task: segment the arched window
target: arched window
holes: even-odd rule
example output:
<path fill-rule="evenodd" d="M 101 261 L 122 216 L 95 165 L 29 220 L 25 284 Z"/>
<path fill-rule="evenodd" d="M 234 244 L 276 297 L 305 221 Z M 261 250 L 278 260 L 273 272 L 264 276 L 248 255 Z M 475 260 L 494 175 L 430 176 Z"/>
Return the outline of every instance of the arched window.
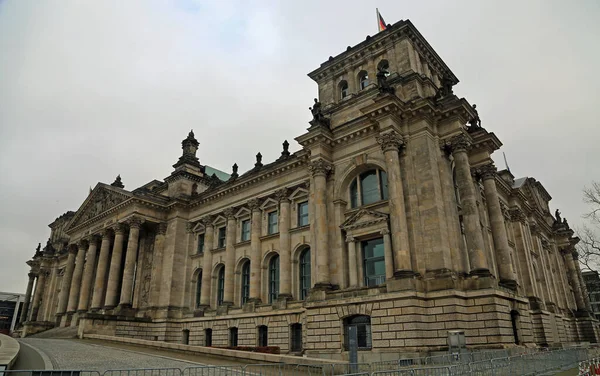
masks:
<path fill-rule="evenodd" d="M 358 349 L 372 349 L 371 334 L 371 325 L 369 316 L 361 315 L 355 315 L 344 319 L 344 346 L 347 351 L 348 349 L 351 332 L 356 332 L 356 337 Z"/>
<path fill-rule="evenodd" d="M 383 70 L 389 71 L 389 63 L 388 60 L 383 59 L 383 60 L 380 61 L 377 66 L 378 71 Z M 389 72 L 388 73 L 386 76 L 389 76 Z"/>
<path fill-rule="evenodd" d="M 275 254 L 271 259 L 269 263 L 269 304 L 271 304 L 278 299 L 279 291 L 279 256 Z"/>
<path fill-rule="evenodd" d="M 198 273 L 197 277 L 196 286 L 196 295 L 195 293 L 196 308 L 199 308 L 201 303 L 201 298 L 202 278 L 202 273 L 201 269 Z"/>
<path fill-rule="evenodd" d="M 299 272 L 300 300 L 303 300 L 307 298 L 311 285 L 311 257 L 310 248 L 305 248 L 301 253 L 299 259 Z"/>
<path fill-rule="evenodd" d="M 225 269 L 223 265 L 219 270 L 218 274 L 217 287 L 217 305 L 222 305 L 222 304 L 224 300 L 224 293 Z"/>
<path fill-rule="evenodd" d="M 359 85 L 360 89 L 361 90 L 365 89 L 369 84 L 369 80 L 368 73 L 364 70 L 360 72 L 358 76 L 359 81 Z"/>
<path fill-rule="evenodd" d="M 241 276 L 241 303 L 242 305 L 246 303 L 247 302 L 249 298 L 250 284 L 250 261 L 246 261 L 243 265 L 242 267 Z"/>
<path fill-rule="evenodd" d="M 352 208 L 370 204 L 382 200 L 388 200 L 388 183 L 386 171 L 376 169 L 365 172 L 357 176 L 350 185 L 350 200 Z"/>
<path fill-rule="evenodd" d="M 349 92 L 348 91 L 348 85 L 347 81 L 344 80 L 340 82 L 339 87 L 340 95 L 340 99 L 343 99 L 348 96 Z"/>

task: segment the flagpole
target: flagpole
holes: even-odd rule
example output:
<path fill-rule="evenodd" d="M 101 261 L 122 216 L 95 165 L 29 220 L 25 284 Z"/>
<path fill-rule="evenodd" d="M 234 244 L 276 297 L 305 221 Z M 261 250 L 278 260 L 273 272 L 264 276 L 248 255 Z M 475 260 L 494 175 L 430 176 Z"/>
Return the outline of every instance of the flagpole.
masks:
<path fill-rule="evenodd" d="M 376 20 L 378 29 L 378 33 L 380 31 L 379 28 L 380 30 L 379 23 L 379 15 L 378 8 L 376 8 Z"/>

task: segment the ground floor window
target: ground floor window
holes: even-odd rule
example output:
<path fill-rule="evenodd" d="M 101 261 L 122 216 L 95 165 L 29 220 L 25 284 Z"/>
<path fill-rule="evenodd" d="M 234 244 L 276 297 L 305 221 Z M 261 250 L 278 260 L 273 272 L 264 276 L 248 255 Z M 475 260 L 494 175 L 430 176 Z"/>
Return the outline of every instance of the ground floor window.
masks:
<path fill-rule="evenodd" d="M 294 352 L 298 352 L 302 351 L 302 325 L 298 323 L 296 323 L 291 325 L 291 351 Z"/>
<path fill-rule="evenodd" d="M 363 315 L 356 315 L 344 319 L 344 346 L 347 351 L 349 347 L 349 334 L 350 328 L 355 328 L 357 335 L 357 343 L 358 349 L 364 350 L 372 348 L 371 334 L 371 330 L 370 317 Z"/>
<path fill-rule="evenodd" d="M 229 330 L 229 345 L 233 347 L 238 346 L 238 328 L 236 327 L 231 327 Z"/>
<path fill-rule="evenodd" d="M 189 337 L 190 331 L 188 329 L 184 329 L 182 332 L 182 344 L 188 345 L 189 343 Z"/>
<path fill-rule="evenodd" d="M 260 347 L 264 347 L 268 346 L 268 327 L 264 325 L 262 325 L 258 327 L 258 346 Z"/>
<path fill-rule="evenodd" d="M 210 347 L 212 346 L 212 329 L 208 328 L 206 329 L 205 330 L 205 346 Z"/>

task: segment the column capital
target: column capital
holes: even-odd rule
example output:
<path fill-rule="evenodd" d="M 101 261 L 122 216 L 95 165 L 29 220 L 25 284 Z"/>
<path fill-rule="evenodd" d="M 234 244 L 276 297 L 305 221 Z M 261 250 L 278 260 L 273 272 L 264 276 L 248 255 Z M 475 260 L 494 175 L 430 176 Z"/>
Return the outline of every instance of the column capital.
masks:
<path fill-rule="evenodd" d="M 324 159 L 323 158 L 319 158 L 315 160 L 310 162 L 309 163 L 308 168 L 314 178 L 315 177 L 320 175 L 325 177 L 333 172 L 333 165 Z"/>
<path fill-rule="evenodd" d="M 140 229 L 142 224 L 144 221 L 143 219 L 137 216 L 132 216 L 127 222 L 130 227 L 131 228 L 135 228 Z"/>
<path fill-rule="evenodd" d="M 347 235 L 345 241 L 348 243 L 352 243 L 356 242 L 356 240 L 353 236 Z"/>
<path fill-rule="evenodd" d="M 104 228 L 102 232 L 102 238 L 110 238 L 110 235 L 111 237 L 113 231 L 112 230 L 111 228 Z"/>
<path fill-rule="evenodd" d="M 387 229 L 382 229 L 380 232 L 381 235 L 389 235 L 390 233 L 389 229 L 385 228 Z"/>
<path fill-rule="evenodd" d="M 77 253 L 78 249 L 77 245 L 75 244 L 70 244 L 68 247 L 68 253 L 76 255 L 75 254 Z"/>
<path fill-rule="evenodd" d="M 121 223 L 116 223 L 116 224 L 112 226 L 112 230 L 114 231 L 115 235 L 118 234 L 123 234 L 125 230 L 125 228 L 123 224 Z"/>
<path fill-rule="evenodd" d="M 397 132 L 393 130 L 385 133 L 381 133 L 376 136 L 376 140 L 384 152 L 389 151 L 398 151 L 405 146 L 405 142 L 403 138 Z"/>
<path fill-rule="evenodd" d="M 86 248 L 90 245 L 89 244 L 88 238 L 83 238 L 78 241 L 77 246 L 79 248 Z"/>
<path fill-rule="evenodd" d="M 490 179 L 494 179 L 497 173 L 497 169 L 492 162 L 478 167 L 475 170 L 477 176 L 484 180 Z"/>
<path fill-rule="evenodd" d="M 28 272 L 28 277 L 31 279 L 35 278 L 37 275 L 36 273 L 30 272 L 29 274 Z"/>
<path fill-rule="evenodd" d="M 472 144 L 471 140 L 467 136 L 463 134 L 458 134 L 460 135 L 455 136 L 450 139 L 446 145 L 450 147 L 452 153 L 463 151 L 467 151 L 471 148 Z"/>
<path fill-rule="evenodd" d="M 187 222 L 186 225 L 186 232 L 189 233 L 193 233 L 194 225 L 194 223 L 192 222 Z"/>
<path fill-rule="evenodd" d="M 167 223 L 165 222 L 161 222 L 158 224 L 157 231 L 157 235 L 165 235 L 167 230 Z"/>
<path fill-rule="evenodd" d="M 579 255 L 577 251 L 573 251 L 572 254 L 573 260 L 577 262 L 579 258 Z"/>
<path fill-rule="evenodd" d="M 516 222 L 525 222 L 526 218 L 525 213 L 519 208 L 513 208 L 509 210 L 509 212 L 511 221 Z"/>
<path fill-rule="evenodd" d="M 250 199 L 246 204 L 248 208 L 252 211 L 256 210 L 260 210 L 259 209 L 261 203 L 259 199 Z"/>
<path fill-rule="evenodd" d="M 200 220 L 205 227 L 205 228 L 212 227 L 213 227 L 213 224 L 214 216 L 210 215 L 208 215 L 204 217 L 200 219 Z"/>
<path fill-rule="evenodd" d="M 223 215 L 229 220 L 235 219 L 235 212 L 234 208 L 231 208 L 231 207 L 224 210 L 223 211 Z"/>
<path fill-rule="evenodd" d="M 91 245 L 93 244 L 97 246 L 98 244 L 101 240 L 101 236 L 96 234 L 90 236 L 88 241 L 89 243 L 89 245 Z"/>
<path fill-rule="evenodd" d="M 285 188 L 279 190 L 274 193 L 274 196 L 277 201 L 281 203 L 287 201 L 289 202 L 289 193 L 290 195 L 289 189 Z"/>

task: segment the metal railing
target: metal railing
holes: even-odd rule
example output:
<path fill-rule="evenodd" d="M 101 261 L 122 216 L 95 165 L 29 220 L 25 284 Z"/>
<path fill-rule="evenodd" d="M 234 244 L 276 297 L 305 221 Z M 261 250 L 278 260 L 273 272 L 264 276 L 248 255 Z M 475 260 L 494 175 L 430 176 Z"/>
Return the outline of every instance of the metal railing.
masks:
<path fill-rule="evenodd" d="M 212 365 L 183 368 L 126 369 L 99 371 L 75 370 L 42 370 L 26 371 L 18 370 L 0 371 L 0 376 L 288 376 L 420 376 L 453 376 L 468 375 L 479 376 L 532 375 L 570 368 L 575 368 L 579 363 L 579 375 L 593 375 L 596 370 L 600 370 L 600 358 L 588 359 L 588 350 L 579 348 L 552 351 L 506 350 L 400 359 L 379 362 L 348 364 L 339 363 L 309 364 L 292 364 L 280 363 L 221 366 Z"/>

